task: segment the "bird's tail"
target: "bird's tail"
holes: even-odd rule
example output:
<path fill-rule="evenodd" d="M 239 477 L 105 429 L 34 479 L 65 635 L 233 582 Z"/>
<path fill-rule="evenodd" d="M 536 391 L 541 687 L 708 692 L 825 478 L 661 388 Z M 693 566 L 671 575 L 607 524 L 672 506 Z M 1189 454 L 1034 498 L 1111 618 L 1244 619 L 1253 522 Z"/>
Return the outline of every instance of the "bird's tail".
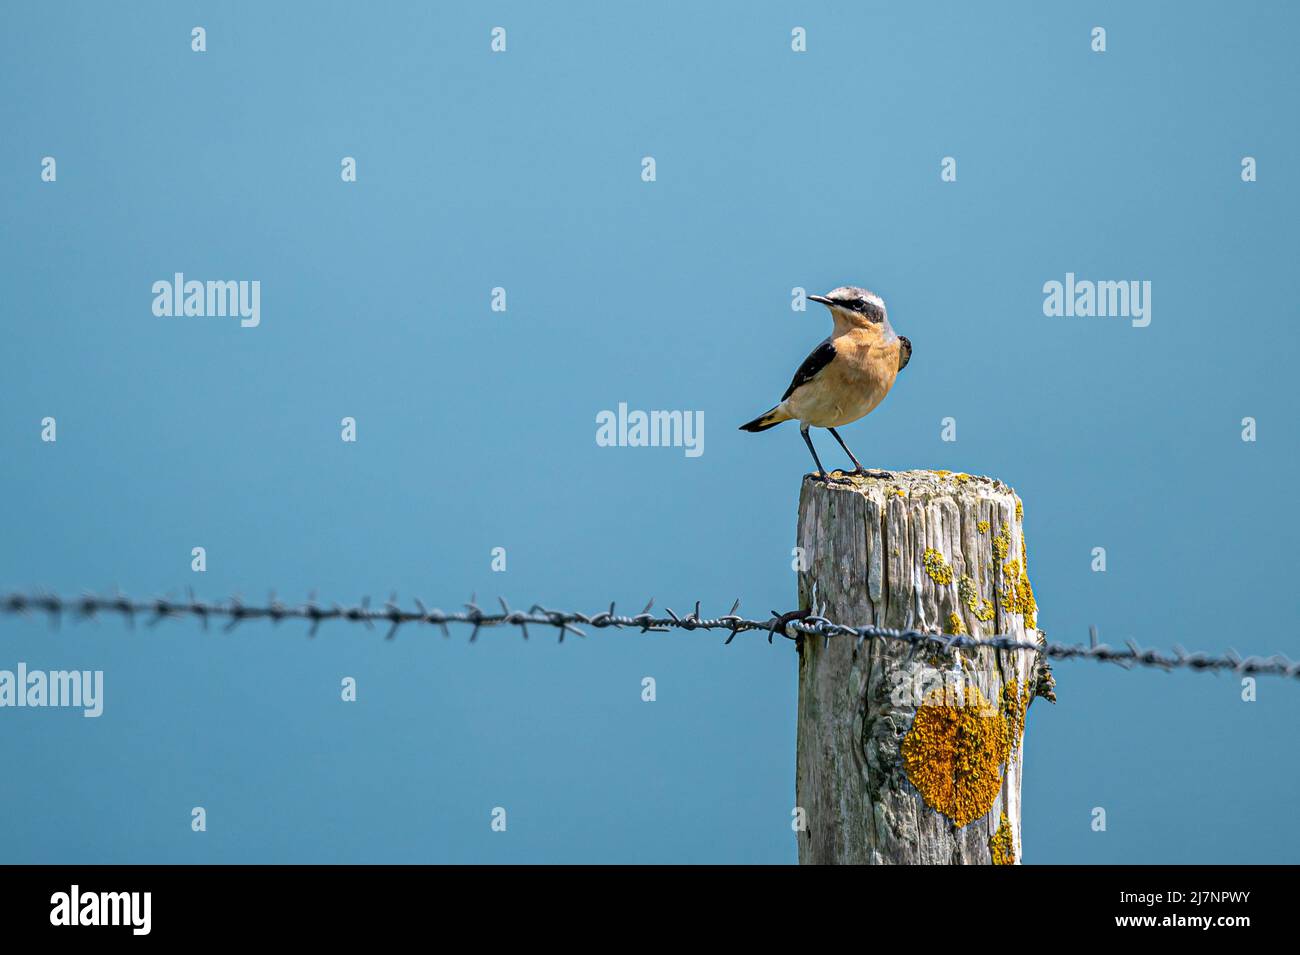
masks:
<path fill-rule="evenodd" d="M 740 430 L 750 432 L 760 432 L 768 429 L 780 423 L 791 419 L 791 415 L 784 409 L 782 405 L 778 405 L 751 421 L 740 426 Z"/>

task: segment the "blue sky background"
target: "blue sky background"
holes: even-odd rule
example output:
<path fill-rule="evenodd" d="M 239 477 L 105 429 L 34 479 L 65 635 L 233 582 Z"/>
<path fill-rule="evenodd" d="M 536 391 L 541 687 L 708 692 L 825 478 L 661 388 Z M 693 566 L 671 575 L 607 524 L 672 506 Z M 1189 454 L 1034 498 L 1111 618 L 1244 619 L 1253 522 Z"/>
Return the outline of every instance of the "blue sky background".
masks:
<path fill-rule="evenodd" d="M 1300 655 L 1294 566 L 1296 433 L 1297 11 L 1286 4 L 559 4 L 237 4 L 9 4 L 0 16 L 0 258 L 5 292 L 0 408 L 0 588 L 81 589 L 293 599 L 419 598 L 447 609 L 470 596 L 587 609 L 660 605 L 762 613 L 796 603 L 791 558 L 799 481 L 809 462 L 794 425 L 755 436 L 734 429 L 772 404 L 829 324 L 821 309 L 791 312 L 790 288 L 861 284 L 880 292 L 916 353 L 884 407 L 843 434 L 868 466 L 945 468 L 1000 476 L 1022 494 L 1041 624 L 1055 641 L 1085 640 L 1090 623 L 1109 641 Z M 406 630 L 392 643 L 360 628 L 248 625 L 228 635 L 186 622 L 133 631 L 112 620 L 51 632 L 41 621 L 0 618 L 0 667 L 104 669 L 105 713 L 0 709 L 0 862 L 794 862 L 795 651 L 760 640 L 602 633 L 583 642 Z M 1028 719 L 1024 821 L 1026 862 L 1297 862 L 1300 834 L 1276 821 L 1300 796 L 1300 687 L 1264 677 L 1256 703 L 1242 703 L 1237 678 L 1058 663 L 1059 705 L 1035 704 Z M 705 454 L 595 446 L 595 415 L 620 403 L 704 412 Z M 154 317 L 150 285 L 179 271 L 198 279 L 260 279 L 262 323 Z M 1152 323 L 1044 317 L 1041 287 L 1065 275 L 1152 281 Z M 488 52 L 494 25 L 508 28 L 508 53 Z M 340 157 L 356 156 L 359 182 L 340 182 Z M 358 679 L 359 702 L 339 702 L 341 677 Z M 508 313 L 489 311 L 491 287 L 508 289 Z M 57 444 L 38 440 L 43 416 L 58 418 Z M 508 832 L 489 831 L 491 807 L 508 808 Z M 358 443 L 339 441 L 342 416 L 358 419 Z M 192 546 L 208 548 L 207 574 L 190 572 Z M 791 27 L 808 29 L 808 53 L 790 52 Z M 208 53 L 190 52 L 192 26 L 207 28 Z M 940 442 L 942 417 L 958 419 L 958 443 Z M 1259 182 L 1240 181 L 1244 155 L 1258 158 Z M 1090 572 L 1092 547 L 1107 547 L 1108 572 Z M 508 572 L 490 571 L 492 547 L 508 548 Z M 640 181 L 642 156 L 657 158 L 658 182 Z M 44 155 L 57 157 L 58 182 L 40 182 Z M 208 809 L 208 832 L 190 832 L 194 805 Z M 1108 52 L 1089 50 L 1094 25 L 1108 29 Z M 1092 807 L 1107 808 L 1109 831 L 1090 831 Z M 939 181 L 946 155 L 958 158 L 958 182 Z M 1258 418 L 1258 442 L 1240 440 L 1245 415 Z M 658 702 L 640 702 L 645 675 L 657 678 Z"/>

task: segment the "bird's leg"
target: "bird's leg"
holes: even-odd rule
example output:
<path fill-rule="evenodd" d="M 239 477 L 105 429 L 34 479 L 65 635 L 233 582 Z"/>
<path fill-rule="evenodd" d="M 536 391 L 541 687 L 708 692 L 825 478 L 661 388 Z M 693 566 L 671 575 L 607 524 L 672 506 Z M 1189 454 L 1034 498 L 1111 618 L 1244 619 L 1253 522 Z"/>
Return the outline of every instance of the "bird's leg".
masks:
<path fill-rule="evenodd" d="M 827 428 L 850 458 L 855 466 L 853 474 L 867 477 L 888 479 L 893 476 L 890 472 L 882 471 L 870 471 L 864 468 L 834 428 Z"/>
<path fill-rule="evenodd" d="M 864 473 L 864 468 L 853 453 L 834 428 L 828 428 L 828 430 L 840 445 L 849 457 L 855 466 L 855 473 Z"/>
<path fill-rule="evenodd" d="M 800 432 L 812 455 L 817 468 L 820 479 L 828 483 L 851 483 L 843 478 L 833 478 L 828 475 L 822 465 L 818 457 L 810 437 L 809 430 L 809 425 L 801 425 Z"/>

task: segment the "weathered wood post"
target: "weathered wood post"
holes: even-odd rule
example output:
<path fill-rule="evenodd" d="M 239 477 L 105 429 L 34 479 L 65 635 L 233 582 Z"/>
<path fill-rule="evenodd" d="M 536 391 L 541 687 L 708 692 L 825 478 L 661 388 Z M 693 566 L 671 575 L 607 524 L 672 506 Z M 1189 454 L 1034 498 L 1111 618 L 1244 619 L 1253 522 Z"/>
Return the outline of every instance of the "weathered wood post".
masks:
<path fill-rule="evenodd" d="M 799 641 L 799 692 L 796 791 L 805 829 L 797 833 L 800 863 L 904 863 L 983 864 L 1021 861 L 1020 806 L 1024 717 L 1033 696 L 1055 699 L 1047 661 L 1031 650 L 922 651 L 909 660 L 909 647 L 897 641 L 805 638 Z M 807 477 L 802 486 L 797 533 L 804 561 L 799 576 L 800 607 L 838 622 L 980 636 L 1007 634 L 1035 642 L 1037 609 L 1028 577 L 1021 501 L 1011 488 L 994 479 L 940 471 L 910 471 L 885 479 L 857 479 L 853 485 L 828 485 Z"/>

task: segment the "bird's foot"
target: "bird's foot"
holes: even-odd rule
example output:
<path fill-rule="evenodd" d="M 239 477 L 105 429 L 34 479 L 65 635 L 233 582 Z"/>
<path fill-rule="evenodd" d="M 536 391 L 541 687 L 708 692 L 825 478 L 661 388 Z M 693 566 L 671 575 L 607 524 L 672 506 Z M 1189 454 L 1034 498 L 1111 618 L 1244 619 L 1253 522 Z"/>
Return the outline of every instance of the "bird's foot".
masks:
<path fill-rule="evenodd" d="M 820 472 L 814 475 L 815 479 L 819 480 L 827 484 L 853 484 L 852 478 L 842 476 L 835 476 L 829 475 L 824 472 Z M 841 474 L 844 472 L 836 472 Z"/>
<path fill-rule="evenodd" d="M 852 476 L 879 479 L 891 479 L 895 476 L 891 472 L 880 470 L 869 470 L 858 466 L 854 471 L 849 472 Z"/>

